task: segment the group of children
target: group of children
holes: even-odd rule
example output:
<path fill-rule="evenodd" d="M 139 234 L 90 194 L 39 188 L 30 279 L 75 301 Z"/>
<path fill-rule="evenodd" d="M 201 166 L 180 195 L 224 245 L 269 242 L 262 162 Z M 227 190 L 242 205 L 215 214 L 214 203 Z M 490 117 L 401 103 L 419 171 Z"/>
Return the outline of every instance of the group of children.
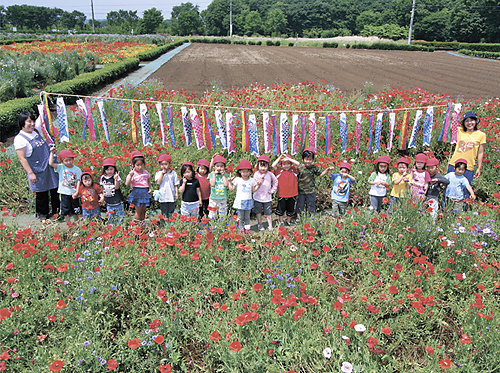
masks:
<path fill-rule="evenodd" d="M 160 170 L 156 172 L 154 181 L 160 188 L 153 193 L 149 174 L 145 167 L 145 157 L 140 151 L 133 151 L 130 157 L 131 169 L 126 178 L 125 185 L 133 187 L 127 201 L 135 208 L 135 219 L 139 221 L 145 220 L 146 210 L 153 196 L 159 202 L 162 215 L 168 219 L 173 215 L 180 192 L 182 196 L 180 211 L 183 216 L 224 220 L 227 215 L 227 201 L 228 191 L 236 190 L 236 196 L 232 207 L 237 210 L 240 233 L 250 232 L 250 212 L 255 211 L 259 230 L 264 230 L 263 216 L 267 219 L 268 229 L 272 229 L 272 214 L 271 203 L 273 195 L 277 191 L 278 203 L 275 211 L 281 225 L 290 225 L 292 217 L 306 211 L 313 214 L 316 210 L 316 177 L 328 174 L 333 183 L 331 194 L 333 215 L 340 216 L 346 213 L 351 187 L 357 180 L 350 174 L 351 164 L 343 161 L 339 165 L 339 173 L 332 173 L 335 167 L 331 166 L 322 171 L 314 163 L 315 152 L 307 148 L 302 154 L 302 164 L 286 154 L 281 154 L 272 165 L 273 172 L 270 171 L 270 158 L 266 155 L 260 155 L 254 168 L 249 160 L 241 160 L 236 169 L 236 178 L 226 172 L 226 158 L 214 154 L 210 163 L 205 159 L 198 160 L 196 171 L 193 162 L 183 162 L 180 171 L 181 181 L 171 166 L 172 158 L 166 154 L 160 155 L 158 159 Z M 435 158 L 428 159 L 425 154 L 417 154 L 414 167 L 410 170 L 410 158 L 404 157 L 397 160 L 397 171 L 391 176 L 389 172 L 390 156 L 380 156 L 375 162 L 375 170 L 368 179 L 370 187 L 370 209 L 380 212 L 388 188 L 392 187 L 390 196 L 388 213 L 392 213 L 403 198 L 408 198 L 415 202 L 422 201 L 431 207 L 431 213 L 435 218 L 439 207 L 438 197 L 442 188 L 446 187 L 445 197 L 447 201 L 462 205 L 465 198 L 464 190 L 468 191 L 473 200 L 475 195 L 467 179 L 463 175 L 468 161 L 459 158 L 455 164 L 455 172 L 442 176 L 438 171 L 439 161 Z M 54 161 L 55 148 L 51 148 L 49 163 L 59 175 L 59 192 L 61 196 L 61 216 L 68 222 L 71 215 L 78 215 L 81 201 L 84 218 L 101 218 L 100 205 L 106 203 L 109 223 L 120 224 L 124 217 L 124 198 L 120 188 L 121 179 L 114 159 L 108 158 L 104 160 L 99 185 L 95 184 L 89 172 L 82 172 L 74 163 L 75 154 L 68 150 L 62 150 L 59 154 L 60 164 Z"/>

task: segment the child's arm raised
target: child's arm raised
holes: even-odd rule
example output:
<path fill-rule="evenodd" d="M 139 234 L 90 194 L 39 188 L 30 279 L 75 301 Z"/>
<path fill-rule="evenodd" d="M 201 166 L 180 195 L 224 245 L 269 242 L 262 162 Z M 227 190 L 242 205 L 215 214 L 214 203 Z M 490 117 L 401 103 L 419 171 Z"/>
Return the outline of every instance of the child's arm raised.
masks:
<path fill-rule="evenodd" d="M 120 180 L 119 173 L 117 173 L 114 175 L 115 185 L 115 189 L 119 189 L 120 185 Z"/>
<path fill-rule="evenodd" d="M 281 159 L 283 156 L 283 154 L 282 154 L 272 163 L 271 167 L 274 168 L 276 167 L 281 160 Z"/>
<path fill-rule="evenodd" d="M 228 181 L 228 185 L 227 186 L 230 191 L 233 191 L 235 189 L 235 185 L 231 182 L 235 179 L 232 177 L 232 173 L 231 175 L 230 173 Z"/>
<path fill-rule="evenodd" d="M 183 177 L 181 186 L 179 187 L 179 191 L 180 193 L 184 193 L 186 187 L 187 179 L 184 177 Z"/>
<path fill-rule="evenodd" d="M 332 166 L 330 166 L 326 168 L 320 175 L 320 177 L 322 177 L 326 175 L 329 171 L 333 171 L 334 169 L 334 167 Z"/>
<path fill-rule="evenodd" d="M 52 168 L 57 169 L 57 165 L 54 161 L 54 155 L 56 151 L 56 149 L 54 146 L 50 148 L 49 164 Z"/>
<path fill-rule="evenodd" d="M 212 175 L 209 181 L 210 182 L 210 186 L 213 187 L 215 187 L 216 181 L 216 173 L 214 172 L 210 175 Z"/>

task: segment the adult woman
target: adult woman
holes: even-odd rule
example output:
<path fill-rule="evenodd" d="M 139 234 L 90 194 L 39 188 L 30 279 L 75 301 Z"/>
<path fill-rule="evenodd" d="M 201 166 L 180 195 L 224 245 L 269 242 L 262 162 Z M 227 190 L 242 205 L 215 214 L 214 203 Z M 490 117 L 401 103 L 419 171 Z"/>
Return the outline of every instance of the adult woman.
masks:
<path fill-rule="evenodd" d="M 43 223 L 49 216 L 49 195 L 51 200 L 52 210 L 52 215 L 58 213 L 60 205 L 59 198 L 57 191 L 58 185 L 58 177 L 48 163 L 50 152 L 49 146 L 44 140 L 39 131 L 35 126 L 35 116 L 29 112 L 19 114 L 18 123 L 20 130 L 19 134 L 14 139 L 14 147 L 22 166 L 27 173 L 30 190 L 36 193 L 36 214 Z"/>
<path fill-rule="evenodd" d="M 480 121 L 475 112 L 470 111 L 465 114 L 461 123 L 461 126 L 458 130 L 458 137 L 455 151 L 449 162 L 448 173 L 456 171 L 454 165 L 457 160 L 461 158 L 467 160 L 467 169 L 464 175 L 472 186 L 473 178 L 478 178 L 481 174 L 486 136 L 484 132 L 480 131 L 477 127 Z M 476 161 L 477 157 L 477 169 L 474 175 L 474 169 Z M 469 191 L 465 191 L 465 198 L 469 197 Z"/>

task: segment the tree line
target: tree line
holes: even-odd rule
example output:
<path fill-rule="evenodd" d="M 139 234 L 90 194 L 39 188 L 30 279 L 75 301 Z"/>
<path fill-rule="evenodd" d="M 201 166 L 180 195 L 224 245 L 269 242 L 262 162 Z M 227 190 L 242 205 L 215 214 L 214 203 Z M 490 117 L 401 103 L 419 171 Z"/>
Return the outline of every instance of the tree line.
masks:
<path fill-rule="evenodd" d="M 374 36 L 396 39 L 407 38 L 413 0 L 232 0 L 232 15 L 233 35 L 250 36 L 258 35 L 279 37 L 284 36 L 327 37 L 355 35 Z M 413 39 L 445 41 L 478 42 L 500 42 L 500 0 L 443 0 L 439 2 L 432 0 L 416 0 L 413 33 Z M 109 12 L 104 22 L 96 24 L 100 32 L 135 33 L 149 33 L 162 32 L 174 35 L 201 35 L 228 36 L 230 31 L 230 0 L 213 0 L 204 11 L 200 11 L 199 6 L 190 2 L 182 3 L 172 8 L 171 19 L 165 20 L 160 11 L 155 8 L 144 11 L 141 19 L 136 11 L 121 10 Z M 45 30 L 56 24 L 69 29 L 85 29 L 85 14 L 75 11 L 69 13 L 60 9 L 22 5 L 15 5 L 5 8 L 0 5 L 0 28 L 7 23 L 18 27 Z"/>

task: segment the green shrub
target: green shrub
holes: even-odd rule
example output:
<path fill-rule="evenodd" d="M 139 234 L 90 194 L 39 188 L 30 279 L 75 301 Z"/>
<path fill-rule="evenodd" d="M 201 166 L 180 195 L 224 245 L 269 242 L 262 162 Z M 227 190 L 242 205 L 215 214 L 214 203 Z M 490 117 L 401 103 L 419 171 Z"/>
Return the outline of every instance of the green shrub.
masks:
<path fill-rule="evenodd" d="M 437 50 L 458 50 L 460 45 L 460 43 L 455 41 L 453 42 L 439 42 L 435 41 L 431 42 L 425 41 L 416 41 L 412 44 L 419 45 L 429 47 L 433 47 Z"/>
<path fill-rule="evenodd" d="M 460 43 L 458 49 L 466 49 L 474 51 L 495 52 L 500 52 L 500 43 L 494 44 L 470 43 Z"/>
<path fill-rule="evenodd" d="M 248 45 L 255 45 L 256 43 L 254 41 L 250 40 L 248 41 Z"/>
<path fill-rule="evenodd" d="M 232 43 L 234 44 L 245 45 L 248 43 L 246 41 L 242 40 L 236 40 Z"/>
<path fill-rule="evenodd" d="M 275 46 L 280 46 L 281 44 L 281 42 L 280 41 L 276 41 L 275 44 Z"/>
<path fill-rule="evenodd" d="M 482 58 L 499 59 L 500 57 L 500 52 L 496 52 L 480 51 L 464 49 L 461 49 L 457 52 L 463 54 Z"/>
<path fill-rule="evenodd" d="M 274 45 L 273 41 L 269 40 L 267 40 L 266 43 L 267 46 L 273 46 Z"/>
<path fill-rule="evenodd" d="M 338 43 L 336 42 L 324 42 L 323 44 L 323 48 L 338 48 Z"/>
<path fill-rule="evenodd" d="M 146 51 L 137 54 L 136 57 L 137 58 L 142 61 L 151 61 L 157 58 L 163 54 L 171 50 L 172 50 L 186 42 L 188 40 L 183 40 L 165 45 Z"/>
<path fill-rule="evenodd" d="M 429 47 L 418 45 L 410 44 L 412 45 L 403 44 L 376 42 L 377 43 L 369 44 L 363 43 L 353 44 L 350 48 L 357 49 L 367 49 L 390 50 L 395 50 L 416 51 L 420 51 L 433 52 L 435 47 Z"/>
<path fill-rule="evenodd" d="M 294 43 L 293 42 L 289 42 L 288 45 L 289 47 L 293 47 L 294 45 Z"/>
<path fill-rule="evenodd" d="M 346 49 L 348 49 L 352 46 L 348 43 L 345 45 Z"/>
<path fill-rule="evenodd" d="M 33 96 L 33 97 L 11 100 L 4 103 L 0 104 L 0 141 L 5 141 L 6 138 L 15 133 L 18 129 L 17 125 L 17 121 L 18 117 L 21 112 L 29 111 L 33 113 L 38 113 L 37 105 L 40 104 L 40 96 Z"/>
<path fill-rule="evenodd" d="M 258 41 L 257 40 L 256 45 L 262 45 L 262 41 Z"/>
<path fill-rule="evenodd" d="M 15 43 L 27 43 L 35 41 L 44 41 L 47 39 L 41 38 L 28 38 L 26 39 L 5 40 L 0 40 L 0 45 L 9 45 Z"/>

